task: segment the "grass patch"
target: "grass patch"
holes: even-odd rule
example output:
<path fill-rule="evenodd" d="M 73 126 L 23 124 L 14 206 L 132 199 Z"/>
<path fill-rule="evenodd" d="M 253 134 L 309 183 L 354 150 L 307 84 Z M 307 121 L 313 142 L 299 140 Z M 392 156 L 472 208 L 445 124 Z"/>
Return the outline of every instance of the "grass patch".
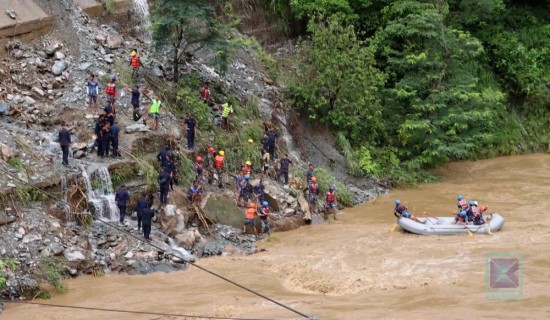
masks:
<path fill-rule="evenodd" d="M 105 0 L 105 10 L 106 10 L 108 14 L 114 14 L 116 11 L 116 5 L 115 0 Z"/>
<path fill-rule="evenodd" d="M 123 184 L 131 180 L 136 177 L 137 172 L 136 167 L 132 165 L 133 166 L 125 166 L 117 168 L 111 172 L 111 179 L 113 186 L 115 190 L 117 189 Z"/>
<path fill-rule="evenodd" d="M 17 263 L 16 260 L 12 259 L 0 259 L 0 289 L 4 288 L 6 284 L 7 280 L 6 270 L 14 271 L 16 267 Z"/>
<path fill-rule="evenodd" d="M 42 256 L 40 262 L 40 275 L 41 279 L 42 279 L 50 284 L 55 288 L 56 292 L 65 292 L 68 288 L 62 284 L 63 276 L 64 267 L 58 259 L 51 257 L 46 257 Z"/>
<path fill-rule="evenodd" d="M 21 171 L 23 168 L 23 164 L 21 160 L 17 157 L 10 157 L 7 162 L 9 166 L 19 171 Z"/>
<path fill-rule="evenodd" d="M 39 201 L 47 200 L 48 196 L 39 190 L 26 185 L 17 185 L 15 189 L 18 198 L 20 202 L 26 205 L 28 205 L 34 202 Z"/>
<path fill-rule="evenodd" d="M 272 79 L 276 79 L 279 75 L 278 64 L 277 60 L 270 55 L 261 45 L 255 38 L 251 37 L 242 39 L 242 44 L 251 48 L 255 50 L 260 60 L 263 67 L 267 72 L 268 76 Z"/>

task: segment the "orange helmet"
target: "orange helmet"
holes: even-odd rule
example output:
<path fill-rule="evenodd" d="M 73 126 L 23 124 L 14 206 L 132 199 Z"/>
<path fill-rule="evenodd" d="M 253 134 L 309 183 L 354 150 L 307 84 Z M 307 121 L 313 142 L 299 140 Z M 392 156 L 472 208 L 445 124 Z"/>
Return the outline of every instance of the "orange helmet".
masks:
<path fill-rule="evenodd" d="M 255 203 L 251 203 L 247 206 L 250 208 L 255 208 L 256 207 Z"/>
<path fill-rule="evenodd" d="M 196 162 L 201 162 L 203 160 L 202 157 L 198 156 L 196 159 Z"/>
<path fill-rule="evenodd" d="M 316 177 L 312 177 L 311 180 L 312 182 L 316 182 L 317 181 Z"/>
<path fill-rule="evenodd" d="M 488 207 L 486 206 L 480 206 L 480 212 L 482 212 L 482 213 L 487 211 Z"/>
<path fill-rule="evenodd" d="M 210 153 L 214 153 L 215 151 L 214 147 L 210 146 L 208 149 L 209 154 Z"/>

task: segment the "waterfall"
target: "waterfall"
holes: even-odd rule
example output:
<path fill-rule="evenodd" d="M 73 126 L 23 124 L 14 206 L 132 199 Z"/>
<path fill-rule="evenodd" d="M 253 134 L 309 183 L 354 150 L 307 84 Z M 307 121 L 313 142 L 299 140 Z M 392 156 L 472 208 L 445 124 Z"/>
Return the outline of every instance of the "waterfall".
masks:
<path fill-rule="evenodd" d="M 86 186 L 88 201 L 93 205 L 93 214 L 100 218 L 111 221 L 116 221 L 119 219 L 118 214 L 118 210 L 115 203 L 115 196 L 109 172 L 107 167 L 102 166 L 102 167 L 83 168 L 82 173 Z"/>
<path fill-rule="evenodd" d="M 133 9 L 137 16 L 139 16 L 140 22 L 139 26 L 137 31 L 140 32 L 139 38 L 141 38 L 144 42 L 149 43 L 151 42 L 151 26 L 149 8 L 147 0 L 133 0 Z"/>
<path fill-rule="evenodd" d="M 73 220 L 70 206 L 68 202 L 68 191 L 67 180 L 66 176 L 62 175 L 61 178 L 61 192 L 63 209 L 65 212 L 65 216 L 66 222 L 70 222 Z"/>

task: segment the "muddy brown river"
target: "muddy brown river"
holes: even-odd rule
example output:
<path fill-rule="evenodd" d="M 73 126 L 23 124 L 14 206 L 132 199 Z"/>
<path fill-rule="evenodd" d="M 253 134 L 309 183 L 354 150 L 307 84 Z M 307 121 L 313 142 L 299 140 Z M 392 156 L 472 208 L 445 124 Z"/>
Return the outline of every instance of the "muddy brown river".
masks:
<path fill-rule="evenodd" d="M 421 186 L 413 189 L 397 190 L 370 203 L 341 213 L 337 222 L 309 226 L 285 233 L 276 233 L 271 240 L 258 244 L 267 251 L 255 255 L 242 257 L 218 257 L 199 260 L 199 264 L 269 296 L 302 312 L 323 319 L 478 319 L 550 319 L 550 154 L 498 158 L 482 161 L 453 163 L 435 172 L 443 178 L 441 183 Z M 154 274 L 143 276 L 118 276 L 81 278 L 65 282 L 69 289 L 67 293 L 55 295 L 48 303 L 209 316 L 282 319 L 304 319 L 294 313 L 190 266 L 189 271 L 166 274 Z M 395 221 L 392 214 L 394 199 L 398 198 L 418 215 L 429 214 L 435 216 L 448 215 L 454 210 L 458 193 L 489 206 L 489 212 L 498 212 L 506 219 L 503 229 L 493 235 L 419 236 L 390 230 Z M 136 315 L 9 304 L 0 319 L 58 319 L 182 319 L 168 316 Z M 521 255 L 522 287 L 513 290 L 517 300 L 502 300 L 510 297 L 487 292 L 487 254 Z"/>

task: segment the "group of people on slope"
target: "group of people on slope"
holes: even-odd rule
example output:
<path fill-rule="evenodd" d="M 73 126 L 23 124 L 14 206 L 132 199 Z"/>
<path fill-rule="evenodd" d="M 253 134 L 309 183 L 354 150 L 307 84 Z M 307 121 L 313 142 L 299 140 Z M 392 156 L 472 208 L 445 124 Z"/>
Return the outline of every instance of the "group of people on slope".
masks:
<path fill-rule="evenodd" d="M 454 213 L 455 220 L 454 223 L 468 224 L 471 222 L 475 225 L 481 225 L 486 223 L 483 217 L 483 213 L 487 211 L 488 207 L 483 205 L 479 206 L 477 201 L 471 200 L 468 202 L 462 195 L 458 195 L 457 200 L 458 212 Z M 417 222 L 425 224 L 425 220 L 421 220 L 409 212 L 409 210 L 402 204 L 400 200 L 395 200 L 394 215 L 398 218 L 408 218 Z"/>

